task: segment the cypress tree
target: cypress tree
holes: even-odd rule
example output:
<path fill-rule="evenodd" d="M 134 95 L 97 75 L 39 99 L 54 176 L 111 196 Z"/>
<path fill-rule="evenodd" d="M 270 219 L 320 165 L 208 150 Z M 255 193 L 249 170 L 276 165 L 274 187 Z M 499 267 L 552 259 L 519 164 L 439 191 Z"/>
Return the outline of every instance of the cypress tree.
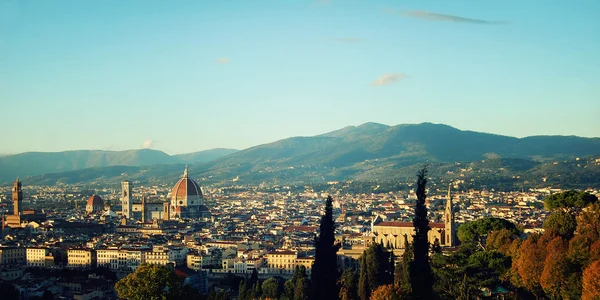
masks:
<path fill-rule="evenodd" d="M 335 244 L 335 225 L 333 219 L 332 197 L 329 195 L 326 201 L 325 214 L 321 219 L 319 236 L 315 239 L 315 260 L 312 271 L 312 299 L 336 299 L 338 295 L 337 284 L 338 275 L 337 264 L 337 252 L 340 246 Z"/>
<path fill-rule="evenodd" d="M 417 174 L 417 180 L 416 191 L 417 199 L 415 207 L 415 215 L 413 219 L 413 225 L 415 229 L 415 235 L 413 235 L 413 260 L 411 263 L 410 274 L 413 299 L 433 299 L 433 276 L 429 260 L 429 249 L 428 232 L 431 230 L 427 214 L 427 208 L 425 203 L 426 195 L 427 173 L 427 168 L 423 167 Z"/>
<path fill-rule="evenodd" d="M 360 270 L 358 286 L 358 293 L 359 299 L 364 300 L 368 300 L 370 297 L 369 281 L 367 268 L 366 255 L 367 257 L 366 251 L 364 251 L 360 258 L 360 266 L 361 266 Z"/>

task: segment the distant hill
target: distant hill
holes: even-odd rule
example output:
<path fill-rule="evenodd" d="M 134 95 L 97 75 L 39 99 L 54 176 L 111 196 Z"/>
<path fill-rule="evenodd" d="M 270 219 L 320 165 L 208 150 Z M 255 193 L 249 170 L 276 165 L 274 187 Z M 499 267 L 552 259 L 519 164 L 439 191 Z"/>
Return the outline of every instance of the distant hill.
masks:
<path fill-rule="evenodd" d="M 189 164 L 198 163 L 202 163 L 211 161 L 228 155 L 239 151 L 235 149 L 219 148 L 212 149 L 184 154 L 173 155 L 173 157 L 177 158 L 180 162 Z"/>
<path fill-rule="evenodd" d="M 445 125 L 428 123 L 391 126 L 374 123 L 368 123 L 358 126 L 349 126 L 332 132 L 310 137 L 293 137 L 239 151 L 227 149 L 218 149 L 174 156 L 162 155 L 161 162 L 142 164 L 142 160 L 119 164 L 139 167 L 126 171 L 113 168 L 107 170 L 95 169 L 88 170 L 107 180 L 120 180 L 126 176 L 131 179 L 169 182 L 178 179 L 184 164 L 190 164 L 190 174 L 195 178 L 208 182 L 230 181 L 235 177 L 238 183 L 275 182 L 320 182 L 330 180 L 401 180 L 414 177 L 415 168 L 427 161 L 432 167 L 432 175 L 448 178 L 454 178 L 452 174 L 463 174 L 455 179 L 471 178 L 476 182 L 492 182 L 497 179 L 508 186 L 523 182 L 537 182 L 546 177 L 547 183 L 566 184 L 600 184 L 600 170 L 594 158 L 600 157 L 600 138 L 584 138 L 572 136 L 537 136 L 521 138 L 461 130 Z M 37 164 L 51 164 L 47 169 L 55 169 L 54 174 L 32 177 L 32 181 L 41 180 L 49 184 L 53 182 L 75 182 L 77 177 L 88 180 L 96 177 L 86 174 L 87 170 L 67 174 L 59 173 L 63 165 L 58 158 L 38 158 L 35 162 L 23 161 L 23 165 L 32 168 Z M 0 159 L 0 170 L 5 159 L 14 159 L 11 155 Z M 63 163 L 75 170 L 72 159 Z M 96 159 L 107 166 L 116 165 Z M 89 167 L 102 167 L 99 163 Z M 581 162 L 575 158 L 586 158 Z"/>
<path fill-rule="evenodd" d="M 122 166 L 143 166 L 161 164 L 170 164 L 179 162 L 178 158 L 174 158 L 163 152 L 157 150 L 145 149 L 138 150 L 114 151 L 92 150 L 84 150 L 57 152 L 28 152 L 19 154 L 0 157 L 0 179 L 7 180 L 13 179 L 18 176 L 26 176 L 76 170 L 95 167 Z"/>
<path fill-rule="evenodd" d="M 116 166 L 127 166 L 138 167 L 156 165 L 181 164 L 192 164 L 205 163 L 210 161 L 236 152 L 238 150 L 230 149 L 219 148 L 186 154 L 175 155 L 171 156 L 161 151 L 148 149 L 129 150 L 121 151 L 87 150 L 68 151 L 60 152 L 29 152 L 13 155 L 0 156 L 0 182 L 11 180 L 18 176 L 22 177 L 73 171 L 82 170 L 90 168 L 98 168 Z"/>
<path fill-rule="evenodd" d="M 367 169 L 387 166 L 400 167 L 423 161 L 437 162 L 466 162 L 489 158 L 513 158 L 534 159 L 542 161 L 559 158 L 569 158 L 600 154 L 600 138 L 585 138 L 570 136 L 539 136 L 518 138 L 470 131 L 464 131 L 445 125 L 426 123 L 418 124 L 390 126 L 374 123 L 367 123 L 356 127 L 352 126 L 314 137 L 294 137 L 240 151 L 214 161 L 213 170 L 231 169 L 241 171 L 246 169 L 255 170 L 266 168 L 284 168 L 297 165 L 327 167 L 341 169 L 350 168 Z"/>

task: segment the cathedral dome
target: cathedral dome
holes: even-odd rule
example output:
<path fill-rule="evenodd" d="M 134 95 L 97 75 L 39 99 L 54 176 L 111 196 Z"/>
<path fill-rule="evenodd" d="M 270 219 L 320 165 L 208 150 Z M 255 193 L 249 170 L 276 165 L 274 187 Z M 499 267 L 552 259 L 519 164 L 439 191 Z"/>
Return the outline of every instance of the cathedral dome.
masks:
<path fill-rule="evenodd" d="M 86 212 L 89 213 L 93 213 L 101 211 L 104 209 L 104 202 L 100 196 L 96 195 L 91 195 L 88 199 L 86 206 Z"/>
<path fill-rule="evenodd" d="M 183 175 L 181 178 L 174 186 L 171 193 L 171 199 L 172 203 L 178 206 L 181 205 L 187 206 L 190 205 L 198 205 L 202 204 L 203 195 L 200 186 L 192 179 L 190 177 L 189 179 L 187 165 Z"/>
<path fill-rule="evenodd" d="M 202 192 L 199 186 L 194 180 L 190 178 L 184 177 L 179 180 L 175 185 L 172 191 L 172 197 L 198 196 L 202 197 Z"/>
<path fill-rule="evenodd" d="M 102 198 L 100 196 L 96 195 L 93 195 L 89 197 L 87 202 L 87 206 L 102 207 L 104 207 L 104 202 Z"/>
<path fill-rule="evenodd" d="M 208 210 L 205 205 L 204 207 L 202 190 L 201 189 L 197 182 L 190 178 L 188 174 L 188 169 L 186 165 L 184 173 L 179 181 L 176 183 L 171 192 L 170 212 L 170 216 L 174 218 L 191 218 L 193 219 L 203 217 L 209 214 Z"/>

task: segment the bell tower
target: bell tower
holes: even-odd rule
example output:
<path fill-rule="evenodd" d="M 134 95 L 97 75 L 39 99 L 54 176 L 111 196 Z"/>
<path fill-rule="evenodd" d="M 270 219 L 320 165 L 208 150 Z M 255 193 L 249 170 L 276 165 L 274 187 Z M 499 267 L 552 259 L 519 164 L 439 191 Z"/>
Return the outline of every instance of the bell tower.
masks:
<path fill-rule="evenodd" d="M 17 178 L 15 182 L 13 184 L 12 194 L 13 208 L 13 214 L 16 215 L 20 215 L 21 210 L 22 208 L 22 204 L 23 196 L 22 187 L 21 183 L 18 178 Z"/>
<path fill-rule="evenodd" d="M 121 201 L 122 207 L 122 216 L 126 218 L 127 219 L 131 219 L 132 217 L 132 205 L 131 192 L 132 188 L 131 183 L 127 180 L 126 180 L 121 183 L 122 185 Z"/>
<path fill-rule="evenodd" d="M 451 247 L 455 246 L 455 239 L 454 216 L 452 199 L 451 194 L 451 184 L 449 184 L 445 212 L 444 220 L 445 230 L 445 246 Z"/>

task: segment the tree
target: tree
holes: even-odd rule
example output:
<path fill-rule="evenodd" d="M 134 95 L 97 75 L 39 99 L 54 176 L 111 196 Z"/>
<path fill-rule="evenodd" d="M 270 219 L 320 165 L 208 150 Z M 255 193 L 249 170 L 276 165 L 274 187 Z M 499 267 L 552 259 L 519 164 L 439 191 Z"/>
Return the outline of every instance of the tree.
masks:
<path fill-rule="evenodd" d="M 305 267 L 303 266 L 296 266 L 294 274 L 292 278 L 288 280 L 284 284 L 284 289 L 282 299 L 308 299 L 309 286 L 309 282 Z"/>
<path fill-rule="evenodd" d="M 417 178 L 416 191 L 417 199 L 415 207 L 415 214 L 413 220 L 413 225 L 415 229 L 415 234 L 413 237 L 413 248 L 414 256 L 410 268 L 411 274 L 411 280 L 412 294 L 415 299 L 433 299 L 433 276 L 429 260 L 429 251 L 428 232 L 431 230 L 427 214 L 427 208 L 425 202 L 426 198 L 427 168 L 423 167 L 417 174 Z"/>
<path fill-rule="evenodd" d="M 386 284 L 388 285 L 383 285 L 379 287 L 375 290 L 373 292 L 370 299 L 373 300 L 399 300 L 406 299 L 407 297 L 399 287 L 393 284 Z"/>
<path fill-rule="evenodd" d="M 535 234 L 530 236 L 524 241 L 519 250 L 517 257 L 514 261 L 513 259 L 512 268 L 515 273 L 519 275 L 520 282 L 512 281 L 517 286 L 521 286 L 533 293 L 540 296 L 542 291 L 539 281 L 544 268 L 544 265 L 546 254 L 545 246 L 540 236 Z"/>
<path fill-rule="evenodd" d="M 219 290 L 221 291 L 217 292 L 213 289 L 209 292 L 207 299 L 210 300 L 227 300 L 231 298 L 231 296 L 228 291 L 224 290 Z M 181 299 L 185 299 L 187 298 L 183 298 Z"/>
<path fill-rule="evenodd" d="M 543 229 L 550 234 L 559 235 L 569 240 L 573 235 L 576 229 L 577 225 L 576 221 L 575 216 L 567 212 L 563 211 L 556 211 L 549 216 L 543 223 Z"/>
<path fill-rule="evenodd" d="M 592 262 L 589 267 L 585 269 L 583 273 L 582 294 L 582 300 L 594 300 L 600 298 L 600 260 L 595 260 L 597 261 Z"/>
<path fill-rule="evenodd" d="M 245 281 L 241 281 L 239 286 L 238 297 L 239 300 L 244 300 L 249 299 L 249 295 L 250 291 L 248 290 L 246 281 L 244 280 Z"/>
<path fill-rule="evenodd" d="M 334 299 L 338 296 L 337 285 L 338 272 L 337 267 L 337 252 L 340 246 L 335 244 L 335 226 L 333 218 L 332 196 L 327 197 L 324 216 L 321 219 L 319 236 L 315 239 L 315 261 L 312 270 L 312 291 L 313 299 Z"/>
<path fill-rule="evenodd" d="M 598 201 L 597 197 L 593 195 L 586 192 L 570 190 L 568 191 L 552 195 L 545 199 L 544 202 L 545 207 L 550 210 L 556 210 L 560 209 L 565 210 L 569 210 L 573 208 L 580 209 L 585 207 Z"/>
<path fill-rule="evenodd" d="M 489 217 L 485 217 L 474 221 L 467 222 L 459 226 L 457 233 L 458 239 L 463 243 L 472 241 L 479 242 L 481 237 L 485 237 L 493 231 L 501 230 L 504 229 L 510 231 L 512 235 L 516 236 L 520 235 L 520 231 L 517 228 L 515 224 L 507 220 L 499 218 Z"/>
<path fill-rule="evenodd" d="M 588 235 L 593 238 L 593 242 L 594 242 L 600 239 L 600 204 L 595 203 L 579 214 L 577 218 L 577 234 L 584 234 Z"/>
<path fill-rule="evenodd" d="M 486 239 L 485 247 L 487 251 L 495 250 L 501 253 L 508 255 L 510 251 L 509 251 L 512 244 L 516 237 L 513 232 L 507 229 L 501 229 L 499 230 L 494 230 L 489 233 Z"/>
<path fill-rule="evenodd" d="M 551 298 L 556 299 L 560 297 L 562 291 L 567 285 L 568 277 L 570 273 L 568 260 L 567 259 L 567 242 L 560 237 L 556 237 L 547 245 L 547 254 L 544 263 L 544 268 L 541 274 L 540 281 L 540 285 Z"/>
<path fill-rule="evenodd" d="M 280 294 L 280 286 L 279 282 L 275 277 L 274 279 L 273 277 L 266 280 L 262 283 L 262 294 L 264 298 L 269 299 L 275 299 L 279 298 Z"/>
<path fill-rule="evenodd" d="M 358 285 L 357 287 L 358 276 L 357 271 L 350 269 L 346 269 L 342 274 L 339 283 L 340 288 L 339 295 L 338 299 L 343 300 L 355 300 L 359 299 L 358 294 Z"/>
<path fill-rule="evenodd" d="M 307 300 L 309 299 L 308 295 L 309 287 L 309 281 L 308 277 L 304 276 L 305 277 L 300 277 L 296 282 L 296 284 L 294 292 L 294 300 Z"/>
<path fill-rule="evenodd" d="M 366 267 L 367 279 L 369 287 L 369 291 L 374 291 L 378 287 L 382 285 L 388 284 L 393 282 L 393 269 L 390 264 L 390 252 L 383 248 L 382 244 L 374 243 L 366 249 L 363 254 L 365 257 L 365 264 L 361 265 L 361 269 Z"/>
<path fill-rule="evenodd" d="M 407 292 L 411 291 L 410 274 L 410 265 L 413 259 L 413 255 L 414 253 L 412 249 L 412 245 L 408 243 L 407 237 L 405 234 L 405 250 L 401 257 L 401 262 L 395 266 L 394 271 L 394 284 L 398 285 L 403 291 Z"/>
<path fill-rule="evenodd" d="M 176 275 L 173 269 L 164 266 L 145 264 L 139 266 L 135 272 L 128 275 L 116 283 L 115 288 L 120 299 L 121 298 L 130 300 L 155 299 L 179 299 L 190 296 L 185 294 L 186 290 L 183 284 L 184 278 Z"/>
<path fill-rule="evenodd" d="M 369 281 L 366 263 L 366 249 L 360 257 L 360 267 L 361 265 L 358 286 L 358 295 L 361 300 L 367 300 L 369 299 L 371 294 L 371 290 L 369 288 Z"/>

